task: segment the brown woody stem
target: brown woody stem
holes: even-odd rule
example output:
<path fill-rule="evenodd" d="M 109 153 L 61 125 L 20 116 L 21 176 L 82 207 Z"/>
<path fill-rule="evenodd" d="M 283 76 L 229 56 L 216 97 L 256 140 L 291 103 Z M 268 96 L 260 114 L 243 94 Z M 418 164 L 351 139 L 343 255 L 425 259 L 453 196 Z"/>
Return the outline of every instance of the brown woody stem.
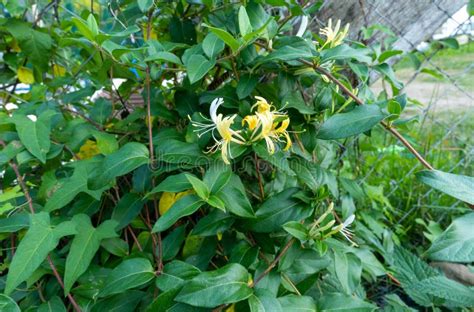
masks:
<path fill-rule="evenodd" d="M 293 238 L 291 238 L 282 249 L 280 252 L 270 264 L 265 271 L 260 274 L 253 282 L 250 286 L 252 289 L 258 283 L 268 274 L 269 274 L 272 269 L 277 265 L 280 260 L 286 253 L 296 240 Z"/>

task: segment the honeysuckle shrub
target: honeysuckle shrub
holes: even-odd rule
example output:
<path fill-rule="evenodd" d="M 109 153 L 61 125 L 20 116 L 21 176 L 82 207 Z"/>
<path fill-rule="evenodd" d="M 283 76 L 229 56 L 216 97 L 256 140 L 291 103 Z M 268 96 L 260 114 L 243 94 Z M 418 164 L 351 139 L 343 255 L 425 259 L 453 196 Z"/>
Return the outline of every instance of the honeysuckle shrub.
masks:
<path fill-rule="evenodd" d="M 293 1 L 160 1 L 143 0 L 106 2 L 8 1 L 0 5 L 1 63 L 0 162 L 2 177 L 0 200 L 0 229 L 2 269 L 0 304 L 2 311 L 74 311 L 293 311 L 374 310 L 380 307 L 395 311 L 440 306 L 457 309 L 474 305 L 474 289 L 447 278 L 425 261 L 473 262 L 472 213 L 459 218 L 442 234 L 433 229 L 432 242 L 408 252 L 409 244 L 401 242 L 383 212 L 391 208 L 381 189 L 358 180 L 357 169 L 343 160 L 345 140 L 385 128 L 392 133 L 410 128 L 410 120 L 399 119 L 408 101 L 387 60 L 400 52 L 391 50 L 389 40 L 372 48 L 346 38 L 348 26 L 331 20 L 317 32 L 310 31 L 322 2 L 300 5 Z M 472 178 L 428 170 L 419 172 L 420 181 L 472 205 Z M 374 94 L 368 86 L 370 73 L 378 73 L 391 91 Z M 378 28 L 364 30 L 367 36 Z"/>

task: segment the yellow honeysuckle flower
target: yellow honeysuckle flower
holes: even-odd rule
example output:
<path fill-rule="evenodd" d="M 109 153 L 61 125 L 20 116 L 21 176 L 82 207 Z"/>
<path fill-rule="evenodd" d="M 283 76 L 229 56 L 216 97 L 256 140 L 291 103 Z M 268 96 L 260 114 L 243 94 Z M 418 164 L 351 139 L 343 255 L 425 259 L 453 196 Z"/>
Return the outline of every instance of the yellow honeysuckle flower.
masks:
<path fill-rule="evenodd" d="M 270 111 L 271 107 L 271 103 L 270 105 L 265 98 L 259 96 L 255 96 L 255 97 L 257 100 L 257 102 L 253 105 L 251 109 L 253 109 L 256 105 L 257 107 L 257 111 L 260 113 L 262 113 L 266 111 Z"/>
<path fill-rule="evenodd" d="M 249 130 L 253 130 L 257 127 L 258 123 L 258 117 L 255 115 L 247 115 L 242 121 L 242 126 L 244 126 L 246 122 L 249 129 Z"/>
<path fill-rule="evenodd" d="M 288 117 L 281 122 L 281 123 L 279 127 L 275 127 L 275 124 L 274 126 L 274 130 L 273 130 L 277 135 L 281 136 L 281 135 L 285 137 L 286 141 L 286 145 L 284 149 L 285 151 L 289 149 L 291 147 L 292 143 L 291 139 L 287 130 L 290 121 Z"/>
<path fill-rule="evenodd" d="M 202 123 L 194 121 L 191 121 L 192 125 L 197 128 L 194 132 L 198 132 L 199 137 L 208 132 L 211 132 L 216 144 L 208 150 L 210 152 L 214 152 L 221 149 L 221 155 L 223 160 L 226 164 L 230 164 L 229 157 L 232 157 L 230 153 L 230 143 L 233 142 L 241 145 L 245 144 L 245 139 L 240 135 L 240 131 L 234 131 L 231 127 L 237 115 L 227 116 L 225 117 L 221 114 L 217 114 L 218 107 L 223 104 L 223 98 L 217 98 L 211 103 L 210 110 L 211 123 Z M 214 135 L 216 129 L 222 139 L 217 139 Z"/>
<path fill-rule="evenodd" d="M 332 26 L 332 19 L 328 19 L 328 26 L 320 30 L 320 34 L 326 36 L 326 41 L 321 48 L 321 49 L 325 47 L 328 44 L 329 48 L 333 48 L 341 44 L 345 38 L 348 32 L 350 24 L 346 24 L 346 25 L 342 30 L 340 29 L 341 23 L 340 19 L 337 21 L 335 26 L 333 30 Z"/>
<path fill-rule="evenodd" d="M 355 219 L 355 215 L 353 214 L 352 214 L 341 224 L 332 228 L 333 233 L 334 232 L 338 232 L 344 236 L 344 238 L 348 240 L 353 246 L 357 246 L 357 245 L 352 239 L 353 235 L 354 235 L 352 231 L 348 227 L 353 223 Z"/>
<path fill-rule="evenodd" d="M 280 142 L 281 141 L 280 137 L 285 137 L 286 143 L 284 150 L 288 150 L 291 146 L 292 143 L 287 130 L 290 120 L 286 114 L 278 111 L 272 110 L 272 106 L 262 97 L 256 97 L 257 103 L 252 107 L 257 107 L 257 111 L 255 115 L 247 116 L 244 120 L 249 126 L 249 130 L 253 131 L 251 137 L 251 141 L 254 142 L 264 139 L 269 153 L 272 154 L 275 152 L 275 146 L 274 141 Z M 256 125 L 252 124 L 256 121 Z"/>
<path fill-rule="evenodd" d="M 289 134 L 287 130 L 290 120 L 286 113 L 275 110 L 273 106 L 268 101 L 262 97 L 256 96 L 257 101 L 251 108 L 256 110 L 255 114 L 246 116 L 242 121 L 242 126 L 247 125 L 247 129 L 251 132 L 248 141 L 240 134 L 242 130 L 233 130 L 231 127 L 237 115 L 225 116 L 221 114 L 217 114 L 217 109 L 223 102 L 223 98 L 217 98 L 211 103 L 210 112 L 211 120 L 204 117 L 210 123 L 203 123 L 191 120 L 192 125 L 197 129 L 193 131 L 198 133 L 199 137 L 210 131 L 216 143 L 209 150 L 210 153 L 220 150 L 223 161 L 229 165 L 229 158 L 232 158 L 230 147 L 230 143 L 233 142 L 241 145 L 254 143 L 261 140 L 265 140 L 267 150 L 272 155 L 275 151 L 275 142 L 282 142 L 282 136 L 286 144 L 283 150 L 288 150 L 292 144 Z M 221 139 L 217 139 L 214 134 L 216 129 Z"/>

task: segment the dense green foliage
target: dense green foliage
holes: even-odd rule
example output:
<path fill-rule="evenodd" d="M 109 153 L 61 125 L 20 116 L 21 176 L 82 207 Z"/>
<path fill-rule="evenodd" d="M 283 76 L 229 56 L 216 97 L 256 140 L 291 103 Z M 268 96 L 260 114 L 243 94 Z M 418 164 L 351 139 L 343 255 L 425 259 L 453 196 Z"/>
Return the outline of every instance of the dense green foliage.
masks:
<path fill-rule="evenodd" d="M 274 0 L 242 2 L 141 0 L 114 2 L 101 6 L 94 2 L 42 2 L 34 8 L 12 0 L 0 5 L 1 92 L 0 131 L 0 169 L 2 176 L 0 199 L 0 239 L 2 244 L 1 311 L 208 311 L 213 309 L 232 311 L 370 311 L 382 308 L 391 311 L 438 308 L 461 309 L 474 306 L 474 288 L 448 278 L 427 263 L 433 261 L 471 264 L 474 260 L 473 214 L 467 209 L 474 204 L 473 178 L 434 170 L 413 172 L 409 183 L 424 184 L 462 201 L 460 211 L 466 212 L 445 229 L 428 227 L 428 243 L 415 249 L 402 227 L 396 227 L 396 214 L 381 185 L 369 185 L 344 145 L 352 137 L 363 136 L 366 150 L 382 148 L 377 139 L 379 131 L 399 135 L 396 129 L 409 134 L 413 121 L 399 118 L 406 106 L 412 104 L 401 91 L 403 87 L 386 60 L 400 53 L 390 49 L 389 40 L 376 48 L 345 40 L 346 27 L 331 22 L 317 34 L 305 29 L 306 16 L 318 14 L 319 2 L 302 7 L 293 1 Z M 380 74 L 392 91 L 374 94 L 367 85 L 371 71 Z M 289 17 L 278 17 L 284 10 Z"/>

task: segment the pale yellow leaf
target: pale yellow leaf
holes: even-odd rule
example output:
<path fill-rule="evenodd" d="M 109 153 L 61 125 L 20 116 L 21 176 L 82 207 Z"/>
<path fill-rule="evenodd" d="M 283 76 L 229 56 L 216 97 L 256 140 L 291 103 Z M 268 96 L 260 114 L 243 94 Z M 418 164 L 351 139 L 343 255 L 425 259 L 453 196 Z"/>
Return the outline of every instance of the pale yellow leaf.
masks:
<path fill-rule="evenodd" d="M 100 154 L 100 152 L 96 142 L 91 140 L 87 140 L 81 147 L 78 153 L 77 152 L 77 157 L 81 159 L 88 159 L 93 157 L 96 155 Z"/>
<path fill-rule="evenodd" d="M 62 77 L 64 76 L 66 72 L 66 68 L 60 65 L 54 64 L 53 67 L 53 73 L 55 77 Z"/>
<path fill-rule="evenodd" d="M 35 81 L 33 73 L 31 69 L 24 67 L 20 67 L 17 72 L 17 74 L 18 78 L 21 83 L 29 84 L 33 84 Z"/>

